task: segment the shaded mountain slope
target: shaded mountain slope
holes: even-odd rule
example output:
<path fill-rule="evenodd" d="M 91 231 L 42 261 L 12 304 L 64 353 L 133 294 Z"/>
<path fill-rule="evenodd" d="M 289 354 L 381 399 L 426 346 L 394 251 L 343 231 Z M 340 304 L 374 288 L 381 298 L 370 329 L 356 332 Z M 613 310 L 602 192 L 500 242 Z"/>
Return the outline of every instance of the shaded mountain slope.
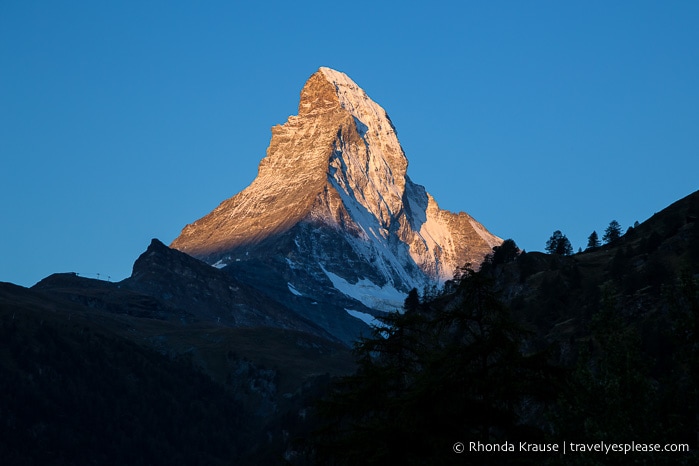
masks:
<path fill-rule="evenodd" d="M 0 365 L 7 396 L 1 412 L 11 420 L 1 447 L 5 457 L 42 464 L 62 464 L 73 461 L 106 464 L 133 464 L 220 463 L 257 464 L 260 457 L 276 462 L 288 442 L 283 431 L 304 421 L 297 413 L 307 409 L 309 392 L 326 383 L 329 376 L 351 372 L 353 365 L 347 346 L 286 308 L 257 296 L 258 292 L 232 280 L 231 276 L 154 241 L 136 264 L 134 275 L 120 284 L 81 278 L 73 274 L 54 274 L 31 289 L 0 283 L 0 319 L 6 344 L 0 354 Z M 238 320 L 227 305 L 232 285 L 236 303 L 248 303 L 255 311 Z M 208 441 L 205 425 L 218 430 Z M 111 447 L 127 449 L 130 453 L 111 454 Z M 108 438 L 119 442 L 100 449 Z M 218 441 L 225 436 L 231 439 L 224 447 Z M 161 457 L 154 457 L 156 448 L 164 449 Z M 79 399 L 90 401 L 76 408 Z M 156 435 L 146 433 L 151 429 L 160 429 Z M 79 450 L 87 441 L 94 446 Z"/>
<path fill-rule="evenodd" d="M 112 283 L 79 277 L 74 274 L 54 274 L 36 284 L 33 289 L 110 312 L 188 323 L 202 321 L 232 327 L 273 327 L 299 330 L 333 340 L 332 336 L 318 326 L 286 307 L 236 279 L 232 274 L 223 272 L 176 250 L 170 249 L 154 238 L 147 250 L 136 260 L 132 276 L 118 283 Z"/>
<path fill-rule="evenodd" d="M 526 253 L 519 256 L 516 261 L 496 267 L 493 271 L 505 297 L 521 318 L 533 325 L 541 335 L 560 339 L 576 336 L 586 331 L 593 315 L 603 304 L 604 299 L 613 299 L 625 318 L 637 323 L 656 317 L 668 316 L 668 304 L 666 295 L 679 281 L 681 276 L 699 274 L 699 192 L 695 192 L 669 206 L 634 228 L 630 228 L 621 238 L 611 244 L 570 256 L 549 255 L 538 253 Z"/>
<path fill-rule="evenodd" d="M 92 323 L 92 314 L 76 304 L 67 307 L 32 292 L 5 284 L 0 284 L 0 332 L 3 343 L 0 353 L 0 410 L 3 420 L 0 424 L 0 452 L 4 464 L 163 464 L 190 463 L 226 464 L 242 457 L 247 448 L 247 427 L 252 419 L 242 404 L 226 394 L 225 390 L 185 362 L 173 360 L 112 334 L 100 331 L 106 322 Z"/>

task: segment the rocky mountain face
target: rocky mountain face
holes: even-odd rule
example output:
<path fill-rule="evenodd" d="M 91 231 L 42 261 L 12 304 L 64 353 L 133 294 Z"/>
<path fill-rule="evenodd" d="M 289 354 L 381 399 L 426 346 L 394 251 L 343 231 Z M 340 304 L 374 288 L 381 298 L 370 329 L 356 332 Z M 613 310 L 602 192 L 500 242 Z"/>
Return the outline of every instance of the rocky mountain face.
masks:
<path fill-rule="evenodd" d="M 272 127 L 272 137 L 266 156 L 260 163 L 257 176 L 249 187 L 221 204 L 208 215 L 186 226 L 171 246 L 231 274 L 275 299 L 288 305 L 305 317 L 346 341 L 352 332 L 347 329 L 346 317 L 368 319 L 378 311 L 389 311 L 400 307 L 408 290 L 438 285 L 451 278 L 456 268 L 468 262 L 476 265 L 501 241 L 468 214 L 443 211 L 421 185 L 414 183 L 407 175 L 408 162 L 388 114 L 344 73 L 321 67 L 302 87 L 298 116 L 290 116 L 285 125 Z"/>

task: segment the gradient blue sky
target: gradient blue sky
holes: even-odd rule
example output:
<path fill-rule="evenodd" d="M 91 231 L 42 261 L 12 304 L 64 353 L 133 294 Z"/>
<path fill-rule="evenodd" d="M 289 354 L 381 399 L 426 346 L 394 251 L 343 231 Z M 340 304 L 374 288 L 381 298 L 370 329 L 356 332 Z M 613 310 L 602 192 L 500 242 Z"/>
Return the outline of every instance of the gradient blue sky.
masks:
<path fill-rule="evenodd" d="M 184 227 L 251 183 L 271 137 L 270 128 L 297 112 L 299 93 L 306 79 L 322 65 L 345 72 L 386 109 L 395 124 L 410 164 L 407 174 L 433 194 L 442 208 L 470 213 L 494 233 L 529 250 L 542 250 L 553 230 L 562 229 L 577 250 L 594 229 L 601 234 L 612 218 L 628 227 L 699 188 L 699 2 L 691 1 L 334 2 L 126 1 L 116 2 L 3 0 L 0 9 L 0 280 L 29 286 L 53 272 L 74 271 L 93 277 L 124 279 L 153 236 L 169 244 Z"/>

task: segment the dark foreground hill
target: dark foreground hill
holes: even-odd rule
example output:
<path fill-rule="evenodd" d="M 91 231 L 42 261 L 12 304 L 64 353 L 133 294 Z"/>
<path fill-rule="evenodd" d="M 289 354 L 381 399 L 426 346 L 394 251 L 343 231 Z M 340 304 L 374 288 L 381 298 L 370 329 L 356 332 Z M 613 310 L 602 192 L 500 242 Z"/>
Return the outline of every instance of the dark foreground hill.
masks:
<path fill-rule="evenodd" d="M 478 272 L 466 269 L 440 295 L 426 301 L 413 292 L 406 301 L 405 312 L 385 319 L 387 326 L 361 342 L 356 351 L 358 372 L 342 379 L 322 405 L 319 436 L 308 443 L 308 455 L 323 464 L 384 464 L 395 461 L 412 464 L 697 464 L 699 422 L 699 191 L 663 210 L 610 244 L 573 255 L 526 253 L 508 239 L 487 258 Z M 603 450 L 603 444 L 623 451 L 571 453 L 571 441 Z M 455 453 L 451 447 L 463 444 L 464 454 Z"/>
<path fill-rule="evenodd" d="M 207 265 L 154 241 L 136 264 L 131 278 L 119 283 L 90 280 L 71 274 L 54 274 L 30 289 L 0 283 L 0 454 L 4 464 L 382 464 L 390 460 L 411 464 L 691 464 L 696 461 L 699 409 L 699 195 L 694 192 L 607 245 L 570 256 L 519 251 L 511 240 L 498 247 L 477 272 L 467 271 L 436 297 L 408 296 L 403 314 L 388 314 L 389 327 L 362 341 L 352 357 L 347 346 L 289 307 L 267 300 L 235 275 Z M 495 444 L 584 442 L 681 444 L 691 447 L 690 453 L 655 452 L 630 455 L 499 455 L 460 456 L 451 449 L 456 441 Z"/>
<path fill-rule="evenodd" d="M 267 328 L 231 328 L 192 318 L 190 323 L 166 318 L 169 306 L 151 297 L 119 289 L 113 284 L 63 274 L 50 278 L 51 291 L 31 290 L 10 284 L 0 284 L 0 418 L 0 456 L 3 464 L 252 464 L 280 462 L 285 442 L 281 426 L 303 425 L 303 412 L 313 391 L 326 384 L 329 376 L 351 372 L 352 364 L 347 347 L 312 334 L 291 329 Z"/>

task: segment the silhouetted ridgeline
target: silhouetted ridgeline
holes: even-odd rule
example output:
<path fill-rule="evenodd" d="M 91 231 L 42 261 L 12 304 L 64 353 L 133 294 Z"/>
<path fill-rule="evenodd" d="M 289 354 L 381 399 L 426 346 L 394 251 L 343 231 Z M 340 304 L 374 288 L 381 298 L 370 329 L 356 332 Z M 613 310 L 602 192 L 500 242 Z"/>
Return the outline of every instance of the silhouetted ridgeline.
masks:
<path fill-rule="evenodd" d="M 438 297 L 421 301 L 415 292 L 406 299 L 405 312 L 385 319 L 388 327 L 361 341 L 356 350 L 359 369 L 354 375 L 341 379 L 320 407 L 320 432 L 305 444 L 306 455 L 321 464 L 385 464 L 396 459 L 403 464 L 696 464 L 699 410 L 699 193 L 693 193 L 608 245 L 575 255 L 520 252 L 511 240 L 496 248 L 477 273 L 467 269 Z M 450 448 L 456 441 L 498 444 L 584 442 L 678 444 L 689 446 L 690 453 L 640 452 L 629 454 L 578 454 L 515 452 L 456 455 Z"/>
<path fill-rule="evenodd" d="M 292 310 L 272 303 L 232 276 L 156 243 L 140 258 L 133 277 L 118 284 L 85 279 L 69 274 L 55 274 L 31 289 L 0 283 L 0 456 L 4 464 L 416 464 L 696 464 L 699 423 L 699 193 L 693 193 L 650 218 L 611 243 L 572 255 L 523 252 L 510 240 L 495 249 L 478 272 L 466 269 L 439 294 L 422 298 L 414 291 L 406 299 L 404 312 L 388 314 L 385 327 L 362 339 L 353 351 Z M 660 452 L 619 455 L 542 453 L 459 455 L 451 450 L 454 442 L 582 442 L 688 444 L 693 451 L 685 454 Z"/>

